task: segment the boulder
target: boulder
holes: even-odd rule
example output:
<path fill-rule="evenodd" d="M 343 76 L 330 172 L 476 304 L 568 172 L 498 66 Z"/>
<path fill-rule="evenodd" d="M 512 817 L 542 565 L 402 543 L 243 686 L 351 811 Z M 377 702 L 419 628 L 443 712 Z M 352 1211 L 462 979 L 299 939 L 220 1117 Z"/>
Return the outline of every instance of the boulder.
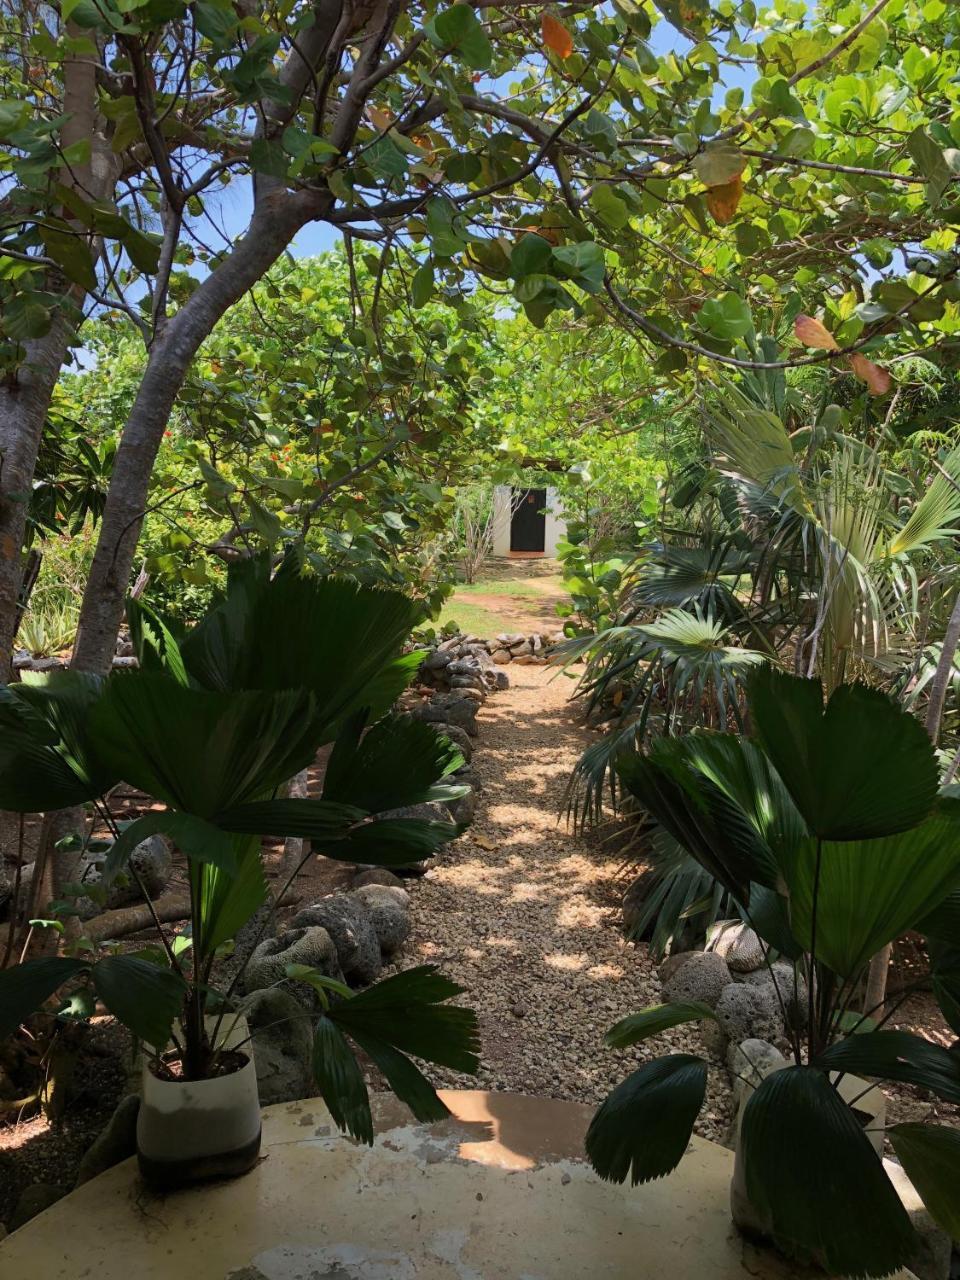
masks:
<path fill-rule="evenodd" d="M 403 888 L 403 880 L 386 868 L 374 867 L 359 872 L 353 880 L 351 888 L 356 889 L 368 886 L 382 886 Z"/>
<path fill-rule="evenodd" d="M 43 1211 L 64 1197 L 70 1189 L 66 1186 L 43 1183 L 36 1183 L 28 1186 L 22 1191 L 7 1226 L 10 1232 L 17 1230 Z"/>
<path fill-rule="evenodd" d="M 451 813 L 455 822 L 460 825 L 467 825 L 473 821 L 476 812 L 477 802 L 475 791 L 471 788 L 467 793 L 451 805 Z"/>
<path fill-rule="evenodd" d="M 471 676 L 479 674 L 480 669 L 478 661 L 474 658 L 461 658 L 451 661 L 447 669 L 450 676 Z"/>
<path fill-rule="evenodd" d="M 470 700 L 479 705 L 485 701 L 485 695 L 483 683 L 479 678 L 472 678 L 456 677 L 451 683 L 451 688 L 456 690 L 461 696 Z"/>
<path fill-rule="evenodd" d="M 532 653 L 526 652 L 519 652 L 514 655 L 513 662 L 522 665 L 531 665 L 537 663 L 537 659 Z"/>
<path fill-rule="evenodd" d="M 789 1065 L 787 1060 L 775 1046 L 764 1040 L 756 1038 L 749 1038 L 739 1043 L 731 1042 L 727 1050 L 726 1059 L 728 1068 L 733 1078 L 733 1090 L 735 1105 L 738 1109 L 747 1094 L 760 1085 L 767 1074 Z"/>
<path fill-rule="evenodd" d="M 707 931 L 707 950 L 715 952 L 726 960 L 729 968 L 734 972 L 752 972 L 764 965 L 764 949 L 757 934 L 744 922 L 737 920 L 716 921 Z"/>
<path fill-rule="evenodd" d="M 696 951 L 679 951 L 664 958 L 659 967 L 658 972 L 661 983 L 665 986 L 669 979 L 689 960 L 703 953 Z"/>
<path fill-rule="evenodd" d="M 501 648 L 493 651 L 492 655 L 492 659 L 495 664 L 506 665 L 512 661 L 512 655 L 509 649 Z"/>
<path fill-rule="evenodd" d="M 141 1099 L 139 1094 L 129 1094 L 121 1100 L 107 1124 L 88 1149 L 80 1162 L 76 1182 L 78 1186 L 106 1171 L 122 1161 L 136 1154 L 136 1129 Z"/>
<path fill-rule="evenodd" d="M 473 758 L 473 745 L 469 734 L 461 727 L 440 722 L 433 725 L 437 733 L 446 737 L 457 746 L 467 763 Z"/>
<path fill-rule="evenodd" d="M 498 691 L 504 691 L 510 687 L 510 682 L 509 677 L 505 671 L 496 671 L 493 677 L 493 686 Z"/>
<path fill-rule="evenodd" d="M 694 954 L 668 978 L 663 988 L 666 1001 L 697 1001 L 716 1009 L 718 1000 L 731 982 L 730 972 L 723 958 L 709 951 Z M 745 1033 L 740 1039 L 746 1038 L 749 1033 Z"/>
<path fill-rule="evenodd" d="M 410 896 L 402 887 L 374 884 L 369 884 L 355 889 L 352 894 L 362 905 L 368 915 L 383 953 L 391 954 L 399 948 L 409 935 L 411 926 L 410 919 Z"/>
<path fill-rule="evenodd" d="M 457 692 L 435 694 L 428 702 L 420 705 L 413 713 L 416 717 L 430 723 L 448 723 L 462 728 L 472 737 L 477 735 L 476 717 L 478 708 L 477 703 Z"/>
<path fill-rule="evenodd" d="M 6 903 L 12 896 L 15 879 L 15 868 L 8 865 L 0 854 L 0 905 Z"/>
<path fill-rule="evenodd" d="M 314 968 L 326 976 L 343 982 L 343 975 L 333 940 L 324 928 L 319 927 L 290 928 L 276 937 L 264 939 L 254 950 L 247 965 L 244 977 L 244 988 L 247 993 L 277 987 L 288 992 L 301 1005 L 313 1010 L 319 1010 L 321 1006 L 317 993 L 307 984 L 287 979 L 286 966 L 292 964 L 306 965 Z"/>
<path fill-rule="evenodd" d="M 774 961 L 769 968 L 765 965 L 759 969 L 747 974 L 734 975 L 736 979 L 742 981 L 745 985 L 760 986 L 767 986 L 777 991 L 786 1011 L 788 1025 L 793 1028 L 802 1029 L 806 1027 L 809 1013 L 807 984 L 803 974 L 795 970 L 793 965 L 785 961 Z"/>
<path fill-rule="evenodd" d="M 286 991 L 275 989 L 255 991 L 244 1003 L 244 1013 L 252 1035 L 253 1053 L 261 1105 L 290 1101 L 313 1095 L 315 1091 L 312 1073 L 312 1053 L 313 1041 L 311 1018 L 300 1002 Z"/>
<path fill-rule="evenodd" d="M 416 819 L 449 823 L 453 821 L 450 809 L 447 805 L 439 801 L 432 801 L 383 811 L 377 815 L 377 819 Z"/>
<path fill-rule="evenodd" d="M 719 1026 L 729 1039 L 738 1043 L 752 1039 L 759 1039 L 774 1043 L 782 1041 L 785 1035 L 784 1023 L 779 1004 L 772 984 L 753 985 L 736 983 L 724 987 L 714 1006 Z"/>
<path fill-rule="evenodd" d="M 443 671 L 446 668 L 454 661 L 453 656 L 449 651 L 445 651 L 440 648 L 428 654 L 421 665 L 421 668 L 434 673 Z"/>
<path fill-rule="evenodd" d="M 129 864 L 139 877 L 149 897 L 153 899 L 161 895 L 167 886 L 173 867 L 171 845 L 162 835 L 152 835 L 135 847 L 129 859 Z M 105 905 L 106 909 L 115 909 L 141 901 L 142 895 L 137 879 L 128 872 L 125 877 L 125 883 L 115 882 L 108 891 Z M 82 861 L 78 878 L 83 885 L 96 885 L 101 881 L 103 856 Z M 75 902 L 82 919 L 89 918 L 104 909 L 91 898 L 81 897 Z"/>
<path fill-rule="evenodd" d="M 319 927 L 325 930 L 333 941 L 344 976 L 366 983 L 374 981 L 382 969 L 382 960 L 378 938 L 369 914 L 362 902 L 352 894 L 334 894 L 300 910 L 290 922 L 293 929 Z"/>

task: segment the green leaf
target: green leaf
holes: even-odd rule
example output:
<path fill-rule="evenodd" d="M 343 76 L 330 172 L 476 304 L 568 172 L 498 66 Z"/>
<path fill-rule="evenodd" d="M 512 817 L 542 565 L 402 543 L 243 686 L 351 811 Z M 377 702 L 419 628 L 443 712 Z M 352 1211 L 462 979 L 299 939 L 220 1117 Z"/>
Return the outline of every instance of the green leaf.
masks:
<path fill-rule="evenodd" d="M 203 866 L 201 880 L 201 932 L 204 956 L 212 955 L 218 947 L 234 937 L 239 930 L 267 900 L 269 894 L 261 858 L 261 842 L 259 838 L 233 837 L 236 869 L 230 873 L 210 864 Z"/>
<path fill-rule="evenodd" d="M 0 687 L 0 805 L 15 812 L 34 812 L 68 808 L 88 801 L 108 790 L 120 777 L 103 758 L 91 726 L 91 717 L 103 690 L 101 678 L 67 670 L 16 685 Z"/>
<path fill-rule="evenodd" d="M 97 285 L 97 278 L 87 241 L 75 233 L 59 230 L 41 223 L 38 228 L 48 255 L 54 259 L 63 271 L 67 278 L 87 290 L 94 290 Z"/>
<path fill-rule="evenodd" d="M 436 783 L 462 765 L 463 757 L 459 750 L 424 722 L 407 716 L 390 716 L 382 719 L 361 737 L 357 736 L 354 725 L 348 725 L 339 735 L 328 763 L 323 786 L 323 799 L 374 813 L 427 802 Z"/>
<path fill-rule="evenodd" d="M 209 820 L 254 798 L 269 793 L 313 761 L 317 745 L 314 701 L 303 688 L 275 692 L 258 690 L 221 694 L 184 686 L 164 676 L 135 672 L 112 678 L 91 716 L 91 729 L 105 759 L 123 779 L 179 811 Z M 185 644 L 180 651 L 187 658 Z"/>
<path fill-rule="evenodd" d="M 700 1002 L 676 1002 L 650 1006 L 621 1020 L 608 1030 L 605 1036 L 605 1043 L 612 1048 L 623 1048 L 643 1041 L 672 1027 L 695 1021 L 716 1018 L 713 1010 L 707 1005 Z"/>
<path fill-rule="evenodd" d="M 159 241 L 146 235 L 131 225 L 127 224 L 119 231 L 118 236 L 132 263 L 137 269 L 145 274 L 153 274 L 158 270 L 161 246 Z"/>
<path fill-rule="evenodd" d="M 826 841 L 822 844 L 817 902 L 816 957 L 837 973 L 852 978 L 879 950 L 925 918 L 960 881 L 960 824 L 955 817 L 938 816 L 903 834 L 871 840 Z M 817 877 L 817 842 L 808 839 L 783 868 L 789 891 L 792 934 L 809 950 L 811 940 L 815 881 Z"/>
<path fill-rule="evenodd" d="M 408 1106 L 416 1119 L 424 1124 L 448 1118 L 450 1112 L 426 1077 L 410 1059 L 380 1039 L 352 1027 L 349 1034 L 383 1074 L 389 1086 L 400 1100 Z"/>
<path fill-rule="evenodd" d="M 469 6 L 461 4 L 442 10 L 433 21 L 434 42 L 441 48 L 448 47 L 459 51 L 467 65 L 477 71 L 485 71 L 490 65 L 493 53 L 492 47 L 475 13 Z"/>
<path fill-rule="evenodd" d="M 411 296 L 414 306 L 419 309 L 426 305 L 432 297 L 434 292 L 434 274 L 432 262 L 428 261 L 420 266 L 414 274 L 411 281 Z"/>
<path fill-rule="evenodd" d="M 715 298 L 708 298 L 698 312 L 698 322 L 709 332 L 722 339 L 732 342 L 745 337 L 753 332 L 754 328 L 751 306 L 739 295 L 731 290 Z"/>
<path fill-rule="evenodd" d="M 947 1101 L 960 1103 L 960 1056 L 906 1031 L 881 1030 L 840 1040 L 830 1046 L 819 1056 L 818 1065 L 829 1071 L 835 1070 L 912 1084 L 930 1091 Z"/>
<path fill-rule="evenodd" d="M 186 986 L 177 973 L 134 955 L 106 956 L 92 967 L 92 973 L 95 989 L 106 1007 L 138 1038 L 160 1051 L 167 1047 L 173 1022 L 182 1007 Z"/>
<path fill-rule="evenodd" d="M 70 958 L 45 957 L 0 970 L 0 1039 L 4 1039 L 12 1033 L 66 982 L 89 969 L 89 962 Z"/>
<path fill-rule="evenodd" d="M 614 230 L 619 230 L 629 221 L 629 210 L 625 202 L 621 199 L 612 186 L 604 184 L 598 184 L 594 189 L 590 197 L 590 204 L 605 225 Z"/>
<path fill-rule="evenodd" d="M 369 987 L 331 1009 L 329 1016 L 348 1034 L 373 1037 L 404 1053 L 466 1073 L 475 1073 L 478 1068 L 477 1050 L 479 1046 L 477 1019 L 473 1010 L 443 1003 L 463 990 L 428 965 L 400 972 Z"/>
<path fill-rule="evenodd" d="M 521 279 L 526 276 L 547 272 L 552 255 L 552 247 L 545 238 L 535 233 L 529 232 L 524 234 L 511 251 L 510 260 L 511 272 L 515 279 Z M 526 300 L 520 296 L 519 301 Z"/>
<path fill-rule="evenodd" d="M 114 841 L 103 867 L 103 877 L 108 885 L 123 869 L 136 847 L 149 837 L 158 834 L 166 835 L 191 861 L 216 865 L 229 873 L 235 869 L 234 849 L 230 837 L 209 822 L 186 813 L 167 811 L 148 813 L 130 823 Z"/>
<path fill-rule="evenodd" d="M 216 817 L 216 822 L 223 830 L 237 833 L 282 838 L 302 838 L 317 841 L 338 839 L 345 836 L 352 826 L 366 816 L 364 810 L 325 799 L 291 799 L 257 801 L 223 810 Z"/>
<path fill-rule="evenodd" d="M 929 1213 L 954 1241 L 960 1238 L 960 1131 L 952 1127 L 912 1123 L 904 1123 L 888 1127 L 887 1134 L 910 1180 L 918 1192 Z"/>
<path fill-rule="evenodd" d="M 747 163 L 746 158 L 733 143 L 720 141 L 708 144 L 693 160 L 693 168 L 697 176 L 705 186 L 710 187 L 727 184 L 742 173 Z"/>
<path fill-rule="evenodd" d="M 916 826 L 929 814 L 937 794 L 938 774 L 934 750 L 920 723 L 885 695 L 862 684 L 843 685 L 834 692 L 824 710 L 820 683 L 783 674 L 768 666 L 749 675 L 746 694 L 758 737 L 812 832 L 828 840 L 852 840 L 891 835 Z"/>
<path fill-rule="evenodd" d="M 286 976 L 295 981 L 300 981 L 311 987 L 323 997 L 332 992 L 346 999 L 351 998 L 353 993 L 350 987 L 339 981 L 331 978 L 311 966 L 299 964 L 286 964 L 284 968 Z"/>
<path fill-rule="evenodd" d="M 179 646 L 171 628 L 161 616 L 139 599 L 128 597 L 126 604 L 126 614 L 132 642 L 141 671 L 163 672 L 184 686 L 189 683 Z"/>
<path fill-rule="evenodd" d="M 431 856 L 437 849 L 460 834 L 462 829 L 458 824 L 410 818 L 379 819 L 355 827 L 341 840 L 320 836 L 312 837 L 315 850 L 335 860 L 385 867 L 405 866 Z"/>
<path fill-rule="evenodd" d="M 317 1021 L 313 1051 L 313 1073 L 322 1097 L 338 1128 L 345 1130 L 354 1138 L 369 1145 L 373 1144 L 373 1126 L 368 1093 L 361 1071 L 354 1054 L 339 1028 L 325 1015 Z"/>
<path fill-rule="evenodd" d="M 707 1075 L 706 1063 L 700 1058 L 686 1054 L 674 1054 L 650 1062 L 629 1076 L 608 1096 L 593 1117 L 586 1136 L 586 1151 L 593 1168 L 605 1180 L 622 1183 L 630 1176 L 632 1184 L 644 1183 L 667 1175 L 678 1165 L 686 1150 L 705 1095 Z"/>
<path fill-rule="evenodd" d="M 922 126 L 918 126 L 907 138 L 907 148 L 919 173 L 927 180 L 925 189 L 929 203 L 934 206 L 938 205 L 947 187 L 951 182 L 953 175 L 944 155 L 942 148 L 936 144 Z"/>
<path fill-rule="evenodd" d="M 605 271 L 605 261 L 603 249 L 594 242 L 586 241 L 552 248 L 552 256 L 554 267 L 558 274 L 571 280 L 585 290 L 592 293 L 597 292 L 602 288 Z"/>
<path fill-rule="evenodd" d="M 741 1127 L 741 1153 L 749 1199 L 775 1238 L 785 1248 L 812 1252 L 831 1275 L 881 1276 L 909 1263 L 917 1240 L 901 1202 L 853 1111 L 845 1104 L 820 1070 L 793 1066 L 769 1074 L 747 1101 Z"/>
<path fill-rule="evenodd" d="M 5 302 L 2 317 L 2 326 L 5 333 L 16 342 L 23 342 L 42 337 L 49 331 L 52 322 L 51 309 L 40 300 L 47 296 L 30 292 L 18 294 Z"/>
<path fill-rule="evenodd" d="M 331 578 L 319 580 L 280 573 L 271 579 L 269 561 L 258 557 L 231 568 L 226 598 L 211 609 L 181 644 L 184 661 L 191 677 L 207 688 L 226 690 L 283 690 L 295 671 L 298 683 L 315 694 L 317 746 L 332 739 L 343 716 L 356 707 L 377 705 L 385 687 L 393 702 L 418 661 L 399 658 L 402 645 L 422 615 L 421 605 L 399 592 L 357 587 L 352 583 Z"/>

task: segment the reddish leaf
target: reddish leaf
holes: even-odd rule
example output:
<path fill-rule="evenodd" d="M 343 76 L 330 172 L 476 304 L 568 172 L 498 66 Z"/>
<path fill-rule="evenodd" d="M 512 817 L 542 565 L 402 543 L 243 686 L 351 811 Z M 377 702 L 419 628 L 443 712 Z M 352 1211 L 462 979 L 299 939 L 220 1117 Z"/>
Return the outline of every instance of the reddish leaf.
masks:
<path fill-rule="evenodd" d="M 857 352 L 849 356 L 849 362 L 855 374 L 866 384 L 871 395 L 879 396 L 887 394 L 891 388 L 893 380 L 889 372 Z"/>
<path fill-rule="evenodd" d="M 838 344 L 833 336 L 821 322 L 810 316 L 801 314 L 796 317 L 794 328 L 795 336 L 805 345 L 809 347 L 831 350 L 839 349 Z"/>
<path fill-rule="evenodd" d="M 572 36 L 563 23 L 548 13 L 544 13 L 542 17 L 542 36 L 544 45 L 562 59 L 570 57 L 574 50 L 574 44 Z"/>
<path fill-rule="evenodd" d="M 706 191 L 706 202 L 709 212 L 717 223 L 722 225 L 730 222 L 735 215 L 743 193 L 743 182 L 741 176 L 736 176 L 729 182 L 711 187 Z"/>

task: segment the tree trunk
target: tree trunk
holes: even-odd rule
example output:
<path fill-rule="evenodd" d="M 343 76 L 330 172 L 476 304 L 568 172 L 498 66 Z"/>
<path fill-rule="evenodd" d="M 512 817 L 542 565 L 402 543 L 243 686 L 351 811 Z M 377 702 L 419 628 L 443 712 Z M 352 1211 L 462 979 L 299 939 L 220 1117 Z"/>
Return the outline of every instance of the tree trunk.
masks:
<path fill-rule="evenodd" d="M 42 435 L 53 391 L 67 355 L 71 328 L 59 310 L 50 330 L 43 338 L 24 343 L 24 360 L 15 377 L 0 389 L 0 682 L 10 681 L 13 646 L 18 622 L 18 603 L 23 575 L 22 557 L 29 502 Z"/>
<path fill-rule="evenodd" d="M 83 931 L 85 936 L 94 942 L 121 937 L 155 927 L 155 921 L 148 904 L 140 903 L 128 907 L 118 908 L 94 917 L 85 924 Z M 157 918 L 164 923 L 175 922 L 189 917 L 191 909 L 190 901 L 180 893 L 166 892 L 156 899 L 153 905 Z"/>
<path fill-rule="evenodd" d="M 23 343 L 23 362 L 0 391 L 0 681 L 10 681 L 12 653 L 18 619 L 18 600 L 22 579 L 22 553 L 29 502 L 41 439 L 53 393 L 75 328 L 68 316 L 71 305 L 78 312 L 85 295 L 82 287 L 70 284 L 57 273 L 50 273 L 45 286 L 48 292 L 58 295 L 64 305 L 54 308 L 52 325 L 46 336 Z M 91 141 L 90 159 L 63 166 L 59 181 L 97 200 L 110 193 L 119 164 L 98 125 L 95 61 L 85 55 L 64 60 L 64 119 L 59 143 L 64 150 L 83 140 Z M 68 22 L 67 35 L 74 39 L 89 39 L 89 33 Z"/>
<path fill-rule="evenodd" d="M 869 967 L 864 996 L 863 1012 L 878 1022 L 884 1015 L 884 1005 L 889 967 L 894 945 L 890 943 L 873 957 Z"/>
<path fill-rule="evenodd" d="M 960 595 L 959 593 L 945 630 L 940 656 L 932 683 L 925 726 L 934 748 L 938 743 L 943 713 L 957 649 L 960 644 Z M 868 970 L 863 1009 L 876 1019 L 882 1018 L 890 960 L 892 955 L 892 943 L 873 957 Z"/>
<path fill-rule="evenodd" d="M 83 598 L 72 666 L 85 672 L 106 673 L 110 666 L 123 613 L 124 601 L 140 531 L 146 511 L 151 477 L 164 430 L 198 348 L 228 309 L 266 273 L 302 226 L 323 212 L 315 193 L 277 193 L 266 196 L 255 210 L 248 232 L 230 256 L 209 276 L 180 310 L 165 323 L 151 348 L 148 363 L 117 451 L 94 558 Z"/>
<path fill-rule="evenodd" d="M 938 743 L 943 713 L 957 649 L 960 644 L 960 595 L 959 593 L 948 621 L 942 644 L 940 656 L 931 686 L 930 698 L 926 720 L 926 729 L 935 747 Z"/>
<path fill-rule="evenodd" d="M 309 851 L 310 841 L 302 838 L 286 837 L 284 844 L 278 879 L 278 892 L 282 893 L 285 885 L 293 877 Z M 308 798 L 308 772 L 306 768 L 292 778 L 287 787 L 288 798 L 304 799 Z"/>

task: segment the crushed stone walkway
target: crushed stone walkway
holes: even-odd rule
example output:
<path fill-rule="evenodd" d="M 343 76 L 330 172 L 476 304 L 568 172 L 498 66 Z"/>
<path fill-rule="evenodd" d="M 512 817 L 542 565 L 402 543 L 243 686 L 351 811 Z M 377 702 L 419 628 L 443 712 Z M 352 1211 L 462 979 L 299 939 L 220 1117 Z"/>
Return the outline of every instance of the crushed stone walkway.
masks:
<path fill-rule="evenodd" d="M 490 697 L 481 709 L 471 779 L 479 794 L 476 818 L 466 833 L 441 853 L 439 864 L 413 886 L 413 934 L 403 952 L 403 964 L 433 962 L 469 992 L 460 1001 L 477 1009 L 481 1022 L 482 1064 L 478 1078 L 430 1069 L 430 1078 L 447 1086 L 498 1089 L 596 1103 L 641 1060 L 672 1051 L 704 1052 L 697 1028 L 679 1028 L 642 1047 L 616 1052 L 603 1046 L 603 1034 L 613 1022 L 661 998 L 656 969 L 644 947 L 626 944 L 620 931 L 618 903 L 626 883 L 617 858 L 596 839 L 576 836 L 559 815 L 570 770 L 592 737 L 578 722 L 570 698 L 574 682 L 549 667 L 510 664 L 511 688 Z M 698 1131 L 717 1138 L 726 1126 L 729 1101 L 722 1070 L 712 1069 L 714 1079 Z"/>

